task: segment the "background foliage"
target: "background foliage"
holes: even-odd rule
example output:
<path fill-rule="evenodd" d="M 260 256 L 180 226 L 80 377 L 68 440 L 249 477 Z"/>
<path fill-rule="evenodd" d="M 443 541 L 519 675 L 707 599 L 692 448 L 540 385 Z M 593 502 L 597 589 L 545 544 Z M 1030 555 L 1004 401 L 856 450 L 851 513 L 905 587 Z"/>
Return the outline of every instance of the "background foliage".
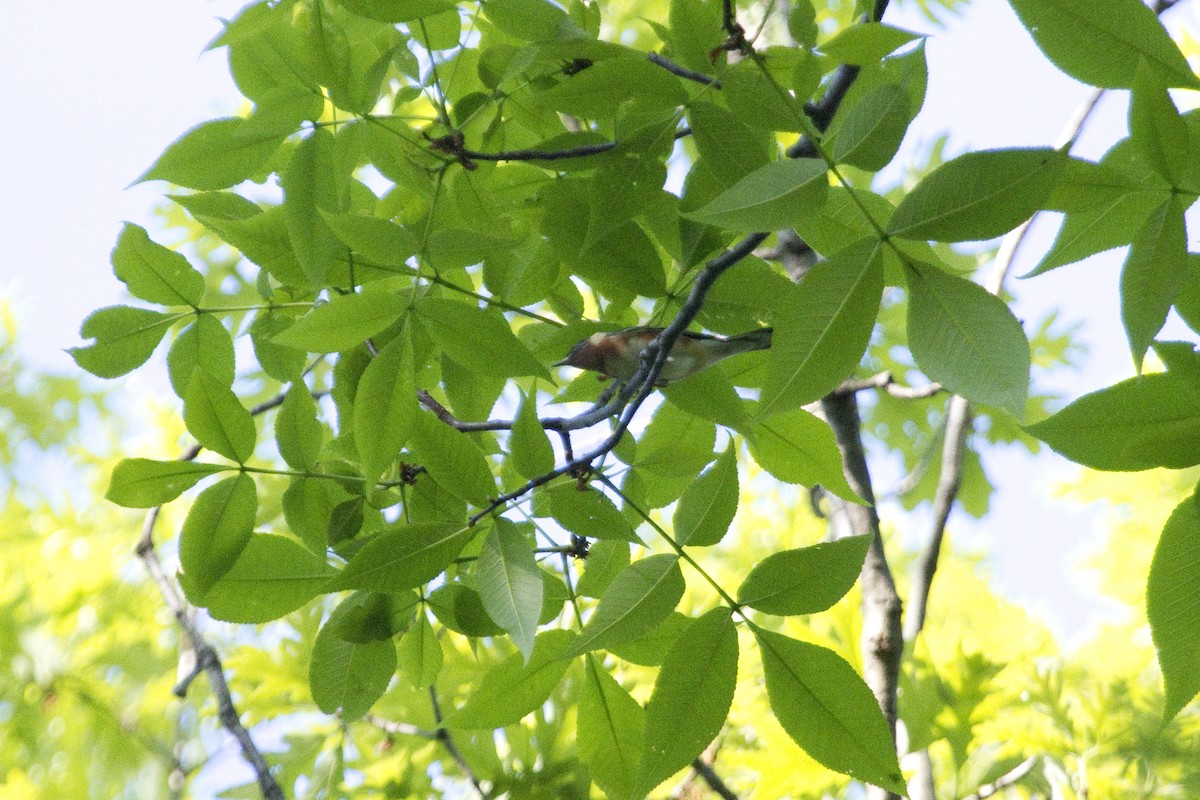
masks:
<path fill-rule="evenodd" d="M 154 439 L 131 442 L 103 399 L 66 380 L 33 376 L 9 356 L 5 466 L 15 489 L 3 510 L 17 568 L 5 583 L 9 762 L 4 787 L 16 797 L 184 794 L 231 733 L 257 778 L 231 795 L 402 796 L 460 790 L 495 796 L 681 793 L 698 780 L 719 793 L 818 796 L 858 783 L 918 796 L 1189 792 L 1195 739 L 1195 508 L 1180 475 L 1083 481 L 1077 493 L 1140 509 L 1095 561 L 1112 595 L 1141 609 L 1141 579 L 1166 689 L 1165 709 L 1140 615 L 1065 660 L 1051 636 L 989 591 L 974 563 L 942 547 L 942 526 L 922 553 L 903 553 L 874 516 L 858 425 L 913 472 L 903 501 L 984 514 L 989 490 L 978 452 L 991 443 L 1039 440 L 1101 471 L 1194 465 L 1195 355 L 1190 344 L 1154 341 L 1171 306 L 1192 322 L 1196 279 L 1182 215 L 1196 197 L 1195 114 L 1180 114 L 1167 87 L 1196 88 L 1196 79 L 1152 12 L 1136 2 L 1012 4 L 1042 50 L 1060 69 L 1099 88 L 1131 90 L 1130 135 L 1095 164 L 1049 148 L 971 152 L 931 168 L 903 194 L 873 184 L 920 107 L 927 77 L 920 37 L 879 23 L 885 8 L 744 7 L 680 0 L 665 6 L 490 0 L 481 6 L 426 0 L 252 4 L 219 37 L 249 109 L 185 132 L 141 177 L 174 184 L 165 216 L 182 246 L 169 249 L 132 224 L 121 232 L 111 263 L 136 303 L 99 310 L 85 321 L 75 361 L 98 377 L 120 377 L 150 360 L 163 340 L 174 401 L 154 410 Z M 1079 399 L 1056 414 L 1029 384 L 1030 365 L 1055 368 L 1069 344 L 1048 322 L 1018 322 L 1001 299 L 1006 253 L 982 285 L 969 279 L 991 256 L 965 257 L 947 244 L 996 239 L 1043 209 L 1066 215 L 1039 273 L 1127 243 L 1121 315 L 1139 371 L 1150 345 L 1167 368 Z M 546 366 L 590 333 L 646 322 L 669 326 L 635 378 L 613 394 L 586 373 L 560 388 Z M 651 394 L 667 349 L 685 326 L 737 334 L 768 323 L 776 344 Z M 116 505 L 149 509 L 138 548 L 149 583 L 128 558 L 137 523 L 115 508 L 26 479 L 30 465 L 64 463 Z M 1163 531 L 1133 591 L 1127 568 Z M 911 595 L 903 642 L 898 596 Z M 786 485 L 822 486 L 809 498 Z"/>

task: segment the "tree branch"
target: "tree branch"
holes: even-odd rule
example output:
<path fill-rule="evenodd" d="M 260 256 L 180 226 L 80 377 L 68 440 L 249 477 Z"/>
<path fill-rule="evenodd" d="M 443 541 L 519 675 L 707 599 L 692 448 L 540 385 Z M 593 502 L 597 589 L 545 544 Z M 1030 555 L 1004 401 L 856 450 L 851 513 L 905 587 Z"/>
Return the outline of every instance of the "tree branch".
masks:
<path fill-rule="evenodd" d="M 1031 756 L 991 783 L 981 787 L 974 793 L 962 799 L 964 800 L 985 800 L 1019 781 L 1032 770 L 1039 760 L 1037 756 Z"/>
<path fill-rule="evenodd" d="M 284 793 L 271 774 L 270 766 L 241 721 L 216 650 L 203 636 L 193 621 L 189 605 L 157 559 L 153 542 L 153 532 L 161 507 L 155 507 L 148 512 L 136 550 L 137 556 L 142 560 L 194 652 L 196 659 L 193 675 L 186 677 L 175 690 L 182 697 L 194 676 L 202 671 L 207 675 L 218 706 L 218 717 L 223 727 L 230 732 L 238 743 L 244 759 L 254 771 L 262 796 L 268 800 L 284 800 Z"/>
<path fill-rule="evenodd" d="M 443 717 L 437 697 L 435 687 L 431 685 L 429 691 L 435 721 L 438 727 L 434 732 L 434 736 L 444 747 L 463 773 L 483 798 L 489 798 L 489 793 L 484 790 L 479 779 L 456 746 L 448 730 L 442 725 Z"/>
<path fill-rule="evenodd" d="M 875 389 L 884 391 L 895 398 L 912 400 L 928 398 L 941 392 L 945 389 L 938 383 L 932 383 L 923 387 L 908 387 L 896 383 L 891 371 L 884 371 L 864 379 L 846 381 L 834 391 L 838 393 L 854 393 L 868 389 Z"/>
<path fill-rule="evenodd" d="M 737 796 L 714 770 L 710 764 L 698 757 L 691 764 L 694 771 L 703 779 L 710 789 L 724 800 L 738 800 Z"/>
<path fill-rule="evenodd" d="M 708 75 L 686 68 L 655 52 L 650 52 L 647 59 L 655 64 L 680 77 L 719 89 L 723 86 L 720 81 Z"/>
<path fill-rule="evenodd" d="M 961 396 L 953 395 L 948 403 L 940 473 L 933 501 L 933 521 L 930 540 L 914 569 L 905 624 L 904 638 L 911 641 L 919 634 L 924 625 L 928 600 L 934 575 L 936 571 L 947 522 L 961 484 L 962 469 L 971 417 L 969 402 Z"/>
<path fill-rule="evenodd" d="M 846 529 L 840 535 L 868 535 L 872 536 L 860 577 L 863 622 L 862 643 L 864 680 L 871 689 L 882 711 L 894 738 L 896 729 L 898 677 L 904 646 L 901 628 L 902 605 L 884 551 L 872 485 L 861 436 L 861 423 L 855 394 L 834 392 L 820 401 L 824 415 L 833 429 L 842 458 L 844 472 L 851 487 L 866 504 L 859 505 L 835 499 L 833 521 L 842 521 Z M 884 797 L 893 798 L 897 796 L 884 792 Z"/>

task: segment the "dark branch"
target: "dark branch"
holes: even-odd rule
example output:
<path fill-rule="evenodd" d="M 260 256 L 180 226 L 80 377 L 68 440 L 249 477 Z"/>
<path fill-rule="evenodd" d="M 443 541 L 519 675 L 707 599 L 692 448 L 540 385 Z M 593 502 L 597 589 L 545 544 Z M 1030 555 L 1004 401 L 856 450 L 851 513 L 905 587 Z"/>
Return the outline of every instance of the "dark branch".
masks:
<path fill-rule="evenodd" d="M 434 736 L 444 747 L 466 777 L 472 784 L 482 797 L 486 798 L 490 795 L 484 790 L 479 779 L 455 744 L 448 730 L 442 725 L 443 717 L 436 694 L 435 686 L 429 686 L 429 692 L 435 721 L 438 726 Z"/>
<path fill-rule="evenodd" d="M 719 89 L 723 86 L 720 81 L 708 75 L 686 68 L 655 52 L 650 52 L 647 57 L 651 62 L 680 77 Z"/>
<path fill-rule="evenodd" d="M 700 311 L 711 287 L 724 272 L 749 254 L 768 237 L 767 232 L 747 235 L 741 242 L 708 262 L 698 273 L 687 298 L 675 318 L 642 352 L 639 369 L 610 402 L 586 415 L 599 421 L 620 411 L 621 415 L 612 433 L 597 447 L 550 472 L 532 479 L 522 486 L 495 499 L 469 520 L 472 525 L 506 504 L 564 474 L 577 474 L 590 468 L 594 461 L 612 450 L 621 439 L 639 408 L 653 390 L 675 342 Z"/>
<path fill-rule="evenodd" d="M 937 567 L 947 522 L 961 484 L 963 462 L 966 448 L 966 437 L 970 427 L 970 406 L 966 398 L 956 395 L 951 397 L 948 405 L 940 473 L 933 501 L 933 521 L 930 540 L 915 568 L 910 592 L 908 613 L 905 619 L 905 639 L 912 641 L 924 627 L 928 600 Z"/>
<path fill-rule="evenodd" d="M 262 794 L 268 800 L 284 800 L 284 793 L 272 775 L 269 765 L 240 719 L 217 652 L 198 630 L 192 618 L 190 607 L 157 558 L 153 543 L 153 529 L 161 509 L 157 506 L 148 512 L 136 550 L 138 556 L 143 562 L 195 654 L 194 674 L 184 679 L 176 691 L 185 690 L 195 675 L 202 671 L 207 675 L 218 706 L 218 717 L 223 727 L 231 733 L 238 743 L 243 757 L 253 770 Z"/>
<path fill-rule="evenodd" d="M 617 142 L 601 142 L 567 149 L 550 151 L 531 149 L 524 149 L 487 153 L 460 147 L 456 152 L 470 160 L 487 161 L 548 161 L 582 157 L 604 153 L 613 149 L 617 146 Z"/>
<path fill-rule="evenodd" d="M 738 800 L 737 796 L 713 769 L 711 765 L 700 758 L 696 758 L 691 765 L 694 770 L 716 794 L 725 800 Z"/>

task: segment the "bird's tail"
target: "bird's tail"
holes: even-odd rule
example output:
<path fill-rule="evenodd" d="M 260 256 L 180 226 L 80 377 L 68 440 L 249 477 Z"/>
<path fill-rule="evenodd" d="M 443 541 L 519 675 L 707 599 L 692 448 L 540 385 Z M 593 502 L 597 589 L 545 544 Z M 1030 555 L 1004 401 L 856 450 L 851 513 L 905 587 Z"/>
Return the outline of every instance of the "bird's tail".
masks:
<path fill-rule="evenodd" d="M 772 327 L 765 327 L 735 336 L 729 338 L 729 342 L 738 344 L 738 352 L 747 352 L 769 348 L 772 343 Z"/>

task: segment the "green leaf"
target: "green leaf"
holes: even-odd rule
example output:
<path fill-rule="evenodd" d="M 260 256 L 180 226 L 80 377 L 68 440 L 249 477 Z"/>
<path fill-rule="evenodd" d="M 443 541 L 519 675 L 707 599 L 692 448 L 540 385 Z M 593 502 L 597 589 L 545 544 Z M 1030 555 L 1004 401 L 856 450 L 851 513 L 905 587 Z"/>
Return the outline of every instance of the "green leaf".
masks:
<path fill-rule="evenodd" d="M 595 612 L 580 632 L 579 639 L 568 655 L 573 656 L 596 649 L 602 649 L 634 639 L 646 633 L 663 621 L 675 608 L 686 588 L 676 555 L 662 554 L 640 559 L 621 572 L 601 597 Z"/>
<path fill-rule="evenodd" d="M 631 466 L 635 467 L 634 474 L 645 482 L 646 496 L 642 499 L 652 508 L 662 507 L 677 499 L 695 479 L 701 470 L 714 458 L 715 426 L 710 422 L 682 411 L 673 404 L 661 404 L 639 439 Z"/>
<path fill-rule="evenodd" d="M 921 34 L 911 32 L 876 22 L 863 22 L 845 28 L 832 38 L 820 45 L 820 51 L 842 63 L 863 66 L 873 64 L 880 61 L 892 52 L 910 42 L 923 38 Z"/>
<path fill-rule="evenodd" d="M 1052 246 L 1039 264 L 1027 277 L 1038 275 L 1058 267 L 1078 261 L 1100 252 L 1130 243 L 1155 209 L 1170 198 L 1170 193 L 1163 191 L 1129 189 L 1113 196 L 1101 206 L 1073 212 L 1068 212 Z"/>
<path fill-rule="evenodd" d="M 164 180 L 176 185 L 199 190 L 215 190 L 229 187 L 251 178 L 279 148 L 292 129 L 290 125 L 286 127 L 259 124 L 259 121 L 239 118 L 222 118 L 204 122 L 186 132 L 163 152 L 156 161 L 135 183 L 151 180 Z"/>
<path fill-rule="evenodd" d="M 284 214 L 290 241 L 298 262 L 312 285 L 319 286 L 324 283 L 331 264 L 339 254 L 345 256 L 344 250 L 320 213 L 321 209 L 336 211 L 338 206 L 336 179 L 337 167 L 333 134 L 322 128 L 317 128 L 297 145 L 280 177 L 280 183 L 284 192 Z"/>
<path fill-rule="evenodd" d="M 257 534 L 250 537 L 234 565 L 210 587 L 203 597 L 203 605 L 212 618 L 228 622 L 258 624 L 278 619 L 302 606 L 322 593 L 333 570 L 323 557 L 312 552 L 288 537 L 274 534 Z"/>
<path fill-rule="evenodd" d="M 585 563 L 583 574 L 579 577 L 575 588 L 578 596 L 599 598 L 612 582 L 630 563 L 630 543 L 614 540 L 601 540 L 591 545 Z"/>
<path fill-rule="evenodd" d="M 788 16 L 788 31 L 797 44 L 801 44 L 810 48 L 815 46 L 819 31 L 815 18 L 815 8 L 810 0 L 801 0 L 792 4 Z"/>
<path fill-rule="evenodd" d="M 339 0 L 340 4 L 357 14 L 375 20 L 392 24 L 407 22 L 438 13 L 454 6 L 453 0 Z"/>
<path fill-rule="evenodd" d="M 541 573 L 536 564 L 533 546 L 519 527 L 508 519 L 498 518 L 484 540 L 477 567 L 477 579 L 483 605 L 493 620 L 508 632 L 513 641 L 527 660 L 531 657 L 537 625 L 541 613 L 545 588 Z"/>
<path fill-rule="evenodd" d="M 414 375 L 415 371 L 410 332 L 406 329 L 379 351 L 362 374 L 355 395 L 353 413 L 355 440 L 362 462 L 365 475 L 372 480 L 384 472 L 395 460 L 412 433 L 418 413 Z"/>
<path fill-rule="evenodd" d="M 770 350 L 766 381 L 761 395 L 760 416 L 764 418 L 781 411 L 801 406 L 824 396 L 852 374 L 867 347 L 879 309 L 884 283 L 882 252 L 877 239 L 865 238 L 811 268 L 800 282 L 779 302 L 774 314 L 775 329 Z"/>
<path fill-rule="evenodd" d="M 1187 123 L 1180 115 L 1161 79 L 1142 62 L 1136 73 L 1129 110 L 1130 140 L 1153 170 L 1173 186 L 1179 186 L 1186 176 L 1191 156 L 1189 149 L 1190 137 Z"/>
<path fill-rule="evenodd" d="M 673 59 L 692 70 L 712 74 L 715 62 L 709 57 L 709 53 L 719 46 L 724 37 L 721 27 L 721 13 L 720 4 L 711 0 L 671 0 L 668 19 L 668 42 Z"/>
<path fill-rule="evenodd" d="M 637 796 L 642 796 L 697 758 L 720 731 L 729 712 L 736 684 L 738 661 L 738 636 L 728 608 L 717 607 L 693 622 L 677 640 L 668 652 L 655 682 L 653 693 L 646 708 L 644 742 Z"/>
<path fill-rule="evenodd" d="M 950 242 L 989 239 L 1006 233 L 1034 214 L 1048 198 L 1065 161 L 1065 154 L 1049 148 L 980 151 L 967 153 L 943 164 L 926 177 L 904 197 L 886 225 L 889 234 L 911 239 L 946 241 Z"/>
<path fill-rule="evenodd" d="M 274 338 L 275 343 L 319 353 L 344 351 L 352 348 L 391 325 L 407 313 L 405 302 L 393 292 L 373 285 L 357 293 L 336 296 L 327 303 L 318 306 Z"/>
<path fill-rule="evenodd" d="M 430 414 L 418 413 L 410 439 L 410 447 L 420 465 L 424 466 L 434 481 L 453 495 L 477 506 L 484 506 L 496 493 L 495 479 L 483 452 L 470 435 L 457 431 Z"/>
<path fill-rule="evenodd" d="M 836 162 L 849 164 L 872 171 L 879 171 L 892 161 L 905 135 L 912 117 L 908 92 L 898 84 L 885 84 L 872 90 L 869 94 L 847 109 L 844 119 L 839 120 L 833 146 L 833 157 Z"/>
<path fill-rule="evenodd" d="M 209 589 L 234 566 L 252 536 L 258 507 L 256 487 L 253 479 L 244 472 L 211 485 L 199 495 L 188 514 L 180 534 L 179 551 L 182 584 L 193 602 L 202 605 Z"/>
<path fill-rule="evenodd" d="M 1179 49 L 1152 10 L 1139 0 L 1009 0 L 1021 21 L 1043 53 L 1060 69 L 1080 81 L 1102 88 L 1128 88 L 1133 85 L 1139 62 L 1143 60 L 1163 82 L 1172 87 L 1200 88 L 1200 84 Z"/>
<path fill-rule="evenodd" d="M 498 29 L 522 41 L 541 42 L 582 37 L 584 33 L 567 15 L 561 8 L 545 0 L 488 0 L 483 7 L 484 14 Z"/>
<path fill-rule="evenodd" d="M 802 409 L 793 410 L 755 421 L 754 438 L 750 443 L 751 453 L 756 462 L 779 480 L 811 487 L 819 485 L 845 500 L 856 503 L 863 502 L 848 484 L 842 471 L 841 457 L 833 432 L 827 424 Z"/>
<path fill-rule="evenodd" d="M 370 589 L 378 591 L 399 591 L 415 588 L 433 579 L 444 571 L 478 530 L 448 522 L 408 524 L 395 524 L 368 540 L 349 561 L 339 574 L 329 582 L 327 591 L 338 591 L 348 589 Z"/>
<path fill-rule="evenodd" d="M 275 420 L 276 443 L 281 455 L 289 466 L 299 471 L 314 471 L 321 454 L 324 428 L 317 417 L 318 409 L 310 390 L 303 381 L 298 381 L 289 388 Z"/>
<path fill-rule="evenodd" d="M 738 603 L 769 614 L 784 615 L 812 614 L 828 609 L 849 591 L 860 573 L 871 539 L 870 534 L 843 538 L 807 547 L 777 552 L 755 565 L 738 588 Z"/>
<path fill-rule="evenodd" d="M 170 347 L 167 359 L 168 373 L 172 388 L 181 399 L 186 393 L 193 371 L 197 369 L 205 371 L 220 385 L 231 387 L 235 376 L 235 357 L 233 340 L 229 333 L 212 314 L 197 315 L 196 321 L 182 331 Z"/>
<path fill-rule="evenodd" d="M 723 186 L 730 186 L 754 171 L 767 165 L 774 151 L 774 145 L 767 133 L 750 128 L 731 112 L 713 104 L 697 100 L 688 106 L 688 120 L 692 129 L 693 138 L 704 164 L 710 169 Z M 699 4 L 698 0 L 690 0 L 687 4 Z"/>
<path fill-rule="evenodd" d="M 406 229 L 386 219 L 358 214 L 332 213 L 323 209 L 319 209 L 325 222 L 341 242 L 356 254 L 375 264 L 399 268 L 406 267 L 406 261 L 418 251 L 418 244 L 414 236 Z"/>
<path fill-rule="evenodd" d="M 579 690 L 577 747 L 580 760 L 586 765 L 597 786 L 610 797 L 627 797 L 636 784 L 641 745 L 644 733 L 645 711 L 590 655 L 585 660 L 585 675 Z"/>
<path fill-rule="evenodd" d="M 92 344 L 67 350 L 78 366 L 98 377 L 113 378 L 124 375 L 140 366 L 148 360 L 167 331 L 170 324 L 179 319 L 178 315 L 127 306 L 112 306 L 97 310 L 86 318 L 81 328 L 81 338 L 97 340 Z"/>
<path fill-rule="evenodd" d="M 562 656 L 574 639 L 574 634 L 565 630 L 551 630 L 538 635 L 528 660 L 520 653 L 513 654 L 485 674 L 476 686 L 464 705 L 446 716 L 445 723 L 448 728 L 493 729 L 513 724 L 542 706 L 561 682 L 572 661 Z"/>
<path fill-rule="evenodd" d="M 389 592 L 356 591 L 341 601 L 330 620 L 336 635 L 344 640 L 360 644 L 372 641 L 383 641 L 403 633 L 411 626 L 414 615 L 413 610 L 419 601 L 417 594 L 411 591 L 397 593 Z"/>
<path fill-rule="evenodd" d="M 342 720 L 350 722 L 362 717 L 383 694 L 397 666 L 396 646 L 390 639 L 359 644 L 347 641 L 336 635 L 337 619 L 332 615 L 317 634 L 313 645 L 309 675 L 312 696 L 319 709 L 328 714 L 338 713 Z"/>
<path fill-rule="evenodd" d="M 421 612 L 417 616 L 416 624 L 401 638 L 398 649 L 399 670 L 408 678 L 409 684 L 415 688 L 426 688 L 433 684 L 443 663 L 443 656 L 437 636 L 425 613 Z"/>
<path fill-rule="evenodd" d="M 446 299 L 425 297 L 414 306 L 413 310 L 437 345 L 452 359 L 469 370 L 485 375 L 506 378 L 511 376 L 530 375 L 551 379 L 546 368 L 513 333 L 503 315 L 490 309 L 481 309 L 475 305 Z"/>
<path fill-rule="evenodd" d="M 772 162 L 748 174 L 705 206 L 683 216 L 730 230 L 742 232 L 766 231 L 792 227 L 797 219 L 815 211 L 823 204 L 829 187 L 824 163 L 815 159 L 791 159 Z"/>
<path fill-rule="evenodd" d="M 608 497 L 598 490 L 590 487 L 581 492 L 572 484 L 563 484 L 545 493 L 548 497 L 550 515 L 569 531 L 581 536 L 604 540 L 619 540 L 641 544 L 641 540 L 625 518 Z"/>
<path fill-rule="evenodd" d="M 1137 471 L 1158 467 L 1180 469 L 1200 463 L 1200 385 L 1185 377 L 1170 373 L 1158 373 L 1132 378 L 1080 398 L 1049 418 L 1026 429 L 1030 433 L 1070 460 L 1098 470 L 1113 471 Z"/>
<path fill-rule="evenodd" d="M 891 733 L 872 692 L 848 663 L 831 650 L 751 626 L 759 645 L 770 705 L 785 732 L 807 753 L 826 767 L 898 794 L 906 794 L 905 782 L 901 774 Z"/>
<path fill-rule="evenodd" d="M 772 83 L 755 59 L 744 59 L 729 68 L 722 76 L 723 89 L 722 94 L 731 111 L 745 124 L 761 130 L 803 132 L 807 123 L 800 104 L 794 96 L 776 82 Z M 788 50 L 788 55 L 795 56 L 797 52 Z"/>
<path fill-rule="evenodd" d="M 751 422 L 747 409 L 747 401 L 740 397 L 725 370 L 725 365 L 719 365 L 713 368 L 702 370 L 685 379 L 672 383 L 661 390 L 673 406 L 691 416 L 729 427 L 745 435 L 749 435 Z"/>
<path fill-rule="evenodd" d="M 672 611 L 663 621 L 646 633 L 627 642 L 611 646 L 609 652 L 621 660 L 642 666 L 661 666 L 669 650 L 678 640 L 693 620 L 678 611 Z"/>
<path fill-rule="evenodd" d="M 469 637 L 493 637 L 506 632 L 491 619 L 484 607 L 480 593 L 460 582 L 451 582 L 443 585 L 429 595 L 428 599 L 430 607 L 446 628 Z"/>
<path fill-rule="evenodd" d="M 536 391 L 528 396 L 523 394 L 508 442 L 512 464 L 518 473 L 528 480 L 551 472 L 555 465 L 554 453 L 548 437 L 537 416 Z"/>
<path fill-rule="evenodd" d="M 138 458 L 122 459 L 114 469 L 105 498 L 115 504 L 129 508 L 150 508 L 164 504 L 174 499 L 205 477 L 229 468 L 224 466 L 190 461 L 160 461 Z"/>
<path fill-rule="evenodd" d="M 1004 408 L 1019 419 L 1024 416 L 1031 360 L 1029 345 L 1019 322 L 1001 300 L 971 281 L 951 275 L 934 266 L 922 264 L 921 269 L 907 268 L 909 295 L 907 326 L 909 345 L 915 360 L 928 377 L 972 401 Z"/>
<path fill-rule="evenodd" d="M 183 419 L 189 431 L 204 447 L 243 464 L 252 457 L 256 443 L 256 430 L 253 418 L 230 389 L 203 371 L 197 369 L 193 374 L 184 397 Z"/>
<path fill-rule="evenodd" d="M 170 306 L 198 306 L 203 298 L 206 283 L 200 272 L 193 268 L 184 256 L 152 241 L 143 227 L 130 223 L 125 223 L 111 256 L 114 272 L 134 296 L 149 302 Z"/>
<path fill-rule="evenodd" d="M 535 95 L 536 101 L 541 108 L 557 111 L 588 119 L 610 119 L 623 102 L 635 100 L 645 105 L 666 109 L 673 108 L 685 102 L 688 97 L 677 77 L 643 58 L 613 58 L 596 62 L 572 75 L 548 90 Z"/>
<path fill-rule="evenodd" d="M 1195 589 L 1200 583 L 1200 499 L 1194 494 L 1177 506 L 1166 523 L 1154 553 L 1147 584 L 1147 615 L 1165 685 L 1164 721 L 1170 721 L 1200 690 L 1200 596 Z"/>
<path fill-rule="evenodd" d="M 1146 221 L 1132 243 L 1120 277 L 1121 299 L 1121 315 L 1137 370 L 1141 371 L 1145 351 L 1163 326 L 1179 288 L 1187 276 L 1187 237 L 1184 221 L 1185 204 L 1172 198 L 1163 203 Z"/>
<path fill-rule="evenodd" d="M 719 543 L 729 529 L 737 510 L 739 494 L 736 453 L 737 448 L 731 443 L 710 469 L 698 477 L 685 491 L 678 503 L 673 519 L 673 530 L 677 545 L 710 546 Z"/>

